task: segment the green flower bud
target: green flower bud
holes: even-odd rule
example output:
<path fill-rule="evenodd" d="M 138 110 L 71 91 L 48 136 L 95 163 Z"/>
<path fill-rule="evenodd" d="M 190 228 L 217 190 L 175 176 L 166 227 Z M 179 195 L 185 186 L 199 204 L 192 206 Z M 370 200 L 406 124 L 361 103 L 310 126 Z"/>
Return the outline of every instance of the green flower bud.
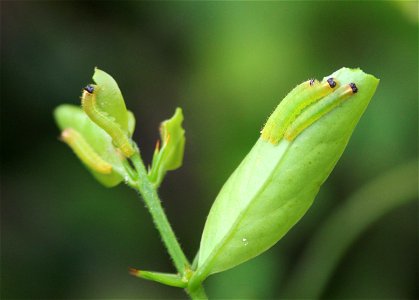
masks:
<path fill-rule="evenodd" d="M 60 129 L 62 130 L 61 139 L 68 144 L 79 158 L 86 166 L 100 183 L 107 187 L 111 187 L 116 185 L 129 176 L 126 171 L 123 165 L 124 158 L 113 146 L 111 137 L 106 132 L 91 121 L 81 108 L 71 105 L 64 104 L 56 108 L 54 112 L 55 119 Z"/>
<path fill-rule="evenodd" d="M 184 153 L 185 137 L 185 130 L 182 128 L 183 116 L 181 108 L 177 108 L 173 116 L 169 119 L 162 122 L 160 126 L 161 148 L 160 147 L 160 142 L 158 142 L 153 156 L 151 168 L 148 175 L 151 182 L 155 183 L 155 186 L 159 186 L 167 171 L 178 169 L 182 165 Z"/>
<path fill-rule="evenodd" d="M 261 137 L 222 188 L 211 209 L 207 219 L 201 240 L 197 270 L 191 278 L 190 286 L 203 281 L 208 275 L 231 268 L 260 254 L 271 247 L 287 233 L 305 213 L 311 205 L 320 187 L 329 175 L 343 152 L 356 125 L 373 95 L 379 82 L 374 76 L 366 74 L 359 69 L 342 68 L 319 82 L 311 80 L 296 87 L 279 105 L 267 122 Z"/>

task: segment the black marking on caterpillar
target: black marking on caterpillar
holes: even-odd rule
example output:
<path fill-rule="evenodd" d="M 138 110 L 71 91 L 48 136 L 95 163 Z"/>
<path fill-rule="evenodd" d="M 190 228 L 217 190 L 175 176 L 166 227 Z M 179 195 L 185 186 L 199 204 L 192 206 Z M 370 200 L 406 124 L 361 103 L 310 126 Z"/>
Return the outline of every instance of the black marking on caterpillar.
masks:
<path fill-rule="evenodd" d="M 130 140 L 125 133 L 117 123 L 110 117 L 104 112 L 99 109 L 96 104 L 96 96 L 94 92 L 95 88 L 91 85 L 87 85 L 83 93 L 82 100 L 82 105 L 83 109 L 92 121 L 104 130 L 111 136 L 113 143 L 124 155 L 124 156 L 129 157 L 133 155 L 135 151 L 131 144 Z"/>
<path fill-rule="evenodd" d="M 270 117 L 262 131 L 262 139 L 269 141 L 273 144 L 277 144 L 283 137 L 286 130 L 301 113 L 307 107 L 320 100 L 334 91 L 334 90 L 338 85 L 334 78 L 329 78 L 325 81 L 319 82 L 313 79 L 302 83 L 296 87 L 284 98 Z"/>
<path fill-rule="evenodd" d="M 358 91 L 358 89 L 356 85 L 354 84 L 356 83 L 350 83 L 349 85 L 352 90 L 353 93 L 357 93 Z"/>
<path fill-rule="evenodd" d="M 88 86 L 84 87 L 84 90 L 90 94 L 92 94 L 94 91 L 94 86 L 90 85 L 86 85 Z"/>
<path fill-rule="evenodd" d="M 290 141 L 294 140 L 298 135 L 315 122 L 341 104 L 358 90 L 354 82 L 339 88 L 334 92 L 325 97 L 313 105 L 309 106 L 306 110 L 299 115 L 296 119 L 287 129 L 284 135 L 285 138 Z"/>

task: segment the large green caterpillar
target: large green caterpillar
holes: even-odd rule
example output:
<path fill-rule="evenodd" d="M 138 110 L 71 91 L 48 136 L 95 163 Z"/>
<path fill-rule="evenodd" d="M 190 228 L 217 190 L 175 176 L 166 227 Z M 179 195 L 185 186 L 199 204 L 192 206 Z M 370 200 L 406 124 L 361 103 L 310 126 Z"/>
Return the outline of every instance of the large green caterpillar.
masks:
<path fill-rule="evenodd" d="M 101 174 L 110 174 L 112 171 L 112 166 L 107 162 L 103 160 L 87 142 L 80 133 L 75 130 L 71 128 L 67 128 L 62 132 L 61 136 L 61 140 L 70 146 L 70 147 L 80 159 L 84 163 L 91 169 Z"/>
<path fill-rule="evenodd" d="M 83 109 L 90 119 L 110 135 L 112 139 L 113 144 L 127 157 L 131 157 L 135 152 L 134 148 L 133 148 L 129 139 L 126 134 L 116 122 L 115 122 L 97 107 L 96 100 L 95 88 L 93 85 L 89 85 L 84 88 L 82 96 L 82 105 Z"/>
<path fill-rule="evenodd" d="M 335 79 L 331 77 L 324 81 L 320 82 L 314 79 L 303 82 L 292 90 L 281 102 L 269 118 L 261 133 L 262 139 L 269 141 L 273 144 L 277 144 L 283 137 L 285 132 L 290 125 L 301 113 L 306 107 L 318 101 L 334 91 L 338 84 Z"/>

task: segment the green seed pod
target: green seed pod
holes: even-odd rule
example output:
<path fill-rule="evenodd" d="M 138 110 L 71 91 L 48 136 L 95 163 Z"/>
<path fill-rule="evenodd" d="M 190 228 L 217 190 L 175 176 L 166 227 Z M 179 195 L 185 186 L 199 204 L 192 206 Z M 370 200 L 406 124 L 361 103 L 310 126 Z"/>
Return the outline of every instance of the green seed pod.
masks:
<path fill-rule="evenodd" d="M 359 69 L 342 68 L 313 86 L 306 82 L 294 89 L 280 104 L 270 118 L 262 132 L 262 136 L 224 185 L 210 210 L 201 239 L 197 270 L 192 277 L 190 283 L 191 289 L 196 284 L 203 281 L 208 275 L 231 268 L 260 254 L 272 246 L 286 234 L 290 229 L 305 213 L 311 205 L 322 184 L 331 172 L 344 150 L 355 127 L 373 95 L 379 82 L 374 76 L 366 74 Z M 336 84 L 327 84 L 331 77 Z"/>

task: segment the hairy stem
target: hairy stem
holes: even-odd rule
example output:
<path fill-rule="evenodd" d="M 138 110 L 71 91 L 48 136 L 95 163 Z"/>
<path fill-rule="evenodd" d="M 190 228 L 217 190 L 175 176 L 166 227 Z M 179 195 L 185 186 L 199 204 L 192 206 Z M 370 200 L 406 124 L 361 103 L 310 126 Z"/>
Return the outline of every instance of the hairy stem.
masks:
<path fill-rule="evenodd" d="M 192 299 L 196 299 L 203 300 L 208 299 L 208 298 L 202 285 L 198 285 L 196 288 L 196 289 L 193 290 L 186 288 L 186 291 L 191 298 Z"/>
<path fill-rule="evenodd" d="M 178 272 L 183 276 L 186 270 L 190 270 L 190 264 L 181 248 L 181 247 L 167 218 L 156 190 L 153 184 L 149 181 L 146 169 L 140 155 L 139 150 L 130 158 L 138 175 L 138 190 L 143 198 L 157 228 Z M 186 287 L 186 291 L 192 299 L 208 299 L 201 284 L 199 284 L 195 289 L 191 290 Z"/>
<path fill-rule="evenodd" d="M 148 179 L 147 173 L 139 152 L 130 157 L 138 174 L 138 190 L 143 198 L 156 226 L 171 257 L 178 272 L 183 275 L 187 266 L 190 265 L 179 244 L 172 228 L 161 205 L 161 202 L 155 189 L 151 182 Z"/>

